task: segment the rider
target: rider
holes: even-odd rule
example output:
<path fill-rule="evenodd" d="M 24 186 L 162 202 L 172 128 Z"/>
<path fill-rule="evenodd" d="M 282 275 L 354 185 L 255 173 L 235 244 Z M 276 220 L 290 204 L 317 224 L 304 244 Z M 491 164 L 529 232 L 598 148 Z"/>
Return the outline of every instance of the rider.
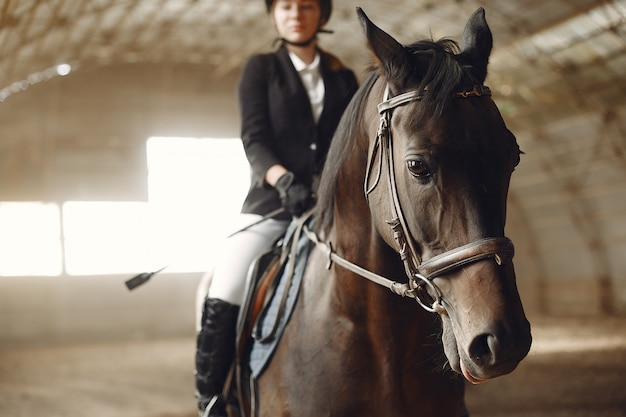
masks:
<path fill-rule="evenodd" d="M 300 215 L 313 205 L 312 193 L 326 157 L 332 136 L 342 114 L 359 85 L 354 74 L 334 56 L 318 48 L 317 35 L 330 18 L 332 6 L 331 0 L 266 0 L 267 10 L 279 35 L 280 47 L 272 53 L 255 55 L 249 58 L 243 70 L 238 87 L 242 142 L 251 168 L 251 185 L 242 208 L 242 215 L 252 223 L 282 207 L 282 212 L 228 238 L 222 247 L 224 252 L 218 258 L 208 293 L 200 286 L 199 291 L 204 300 L 200 329 L 197 338 L 196 367 L 196 396 L 201 416 L 226 416 L 224 401 L 220 396 L 234 356 L 236 320 L 243 295 L 248 267 L 255 258 L 270 248 L 273 243 L 283 235 L 292 217 Z"/>

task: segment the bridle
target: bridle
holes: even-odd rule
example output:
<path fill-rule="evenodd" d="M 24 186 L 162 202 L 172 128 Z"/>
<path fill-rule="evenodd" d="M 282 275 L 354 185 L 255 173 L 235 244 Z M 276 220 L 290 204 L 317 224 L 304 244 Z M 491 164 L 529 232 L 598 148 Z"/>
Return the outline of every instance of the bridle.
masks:
<path fill-rule="evenodd" d="M 369 159 L 364 185 L 365 196 L 369 199 L 369 195 L 379 184 L 382 172 L 383 162 L 386 161 L 389 193 L 392 211 L 392 219 L 385 222 L 391 227 L 406 274 L 409 278 L 408 283 L 395 282 L 358 266 L 346 260 L 333 251 L 332 244 L 320 241 L 316 235 L 305 228 L 305 233 L 328 257 L 328 269 L 333 262 L 371 281 L 388 288 L 395 294 L 414 298 L 426 311 L 447 314 L 446 310 L 442 303 L 442 292 L 433 282 L 434 278 L 476 262 L 492 258 L 499 266 L 512 260 L 514 253 L 513 243 L 506 237 L 485 237 L 460 247 L 449 250 L 424 261 L 420 257 L 410 233 L 399 200 L 395 177 L 391 125 L 393 110 L 398 107 L 423 98 L 423 91 L 410 91 L 390 98 L 390 89 L 387 84 L 382 102 L 378 106 L 380 121 L 375 142 Z M 490 96 L 491 92 L 488 87 L 475 85 L 472 89 L 456 93 L 456 97 L 463 98 Z M 372 180 L 372 169 L 377 162 L 378 167 L 376 177 Z"/>

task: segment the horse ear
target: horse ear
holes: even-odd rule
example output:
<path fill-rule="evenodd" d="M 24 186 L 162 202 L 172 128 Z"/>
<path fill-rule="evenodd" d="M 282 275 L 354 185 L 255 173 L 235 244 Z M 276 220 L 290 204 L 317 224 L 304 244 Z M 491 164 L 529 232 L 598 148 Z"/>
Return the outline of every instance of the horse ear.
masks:
<path fill-rule="evenodd" d="M 356 11 L 361 24 L 365 32 L 367 39 L 369 48 L 372 52 L 378 62 L 379 66 L 384 72 L 388 80 L 395 80 L 400 74 L 399 69 L 405 67 L 408 59 L 407 54 L 403 46 L 392 37 L 374 24 L 367 16 L 361 8 L 357 7 Z"/>
<path fill-rule="evenodd" d="M 493 42 L 492 35 L 485 18 L 485 11 L 482 7 L 475 11 L 466 24 L 462 38 L 460 62 L 464 65 L 470 65 L 472 73 L 479 82 L 483 83 L 486 77 L 488 62 Z"/>

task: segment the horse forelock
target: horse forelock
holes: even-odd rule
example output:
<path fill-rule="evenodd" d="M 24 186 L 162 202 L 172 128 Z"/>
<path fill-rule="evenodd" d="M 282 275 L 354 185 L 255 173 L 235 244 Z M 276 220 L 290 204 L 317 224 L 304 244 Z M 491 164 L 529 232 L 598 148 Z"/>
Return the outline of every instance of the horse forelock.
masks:
<path fill-rule="evenodd" d="M 441 116 L 464 83 L 472 84 L 470 73 L 464 70 L 457 60 L 459 52 L 458 44 L 450 39 L 442 39 L 437 41 L 429 40 L 418 41 L 405 47 L 409 55 L 409 65 L 405 65 L 404 72 L 399 75 L 395 81 L 405 89 L 416 89 L 423 92 L 422 108 L 431 110 L 430 114 L 434 117 Z"/>

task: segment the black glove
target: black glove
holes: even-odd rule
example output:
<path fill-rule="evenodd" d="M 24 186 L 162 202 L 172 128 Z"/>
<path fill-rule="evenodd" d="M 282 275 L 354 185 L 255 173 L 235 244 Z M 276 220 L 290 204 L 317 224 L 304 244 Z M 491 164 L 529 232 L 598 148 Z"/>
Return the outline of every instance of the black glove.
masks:
<path fill-rule="evenodd" d="M 294 174 L 292 172 L 288 172 L 280 177 L 274 186 L 278 192 L 283 208 L 292 215 L 299 216 L 312 206 L 313 199 L 311 190 L 306 186 L 296 181 Z"/>

